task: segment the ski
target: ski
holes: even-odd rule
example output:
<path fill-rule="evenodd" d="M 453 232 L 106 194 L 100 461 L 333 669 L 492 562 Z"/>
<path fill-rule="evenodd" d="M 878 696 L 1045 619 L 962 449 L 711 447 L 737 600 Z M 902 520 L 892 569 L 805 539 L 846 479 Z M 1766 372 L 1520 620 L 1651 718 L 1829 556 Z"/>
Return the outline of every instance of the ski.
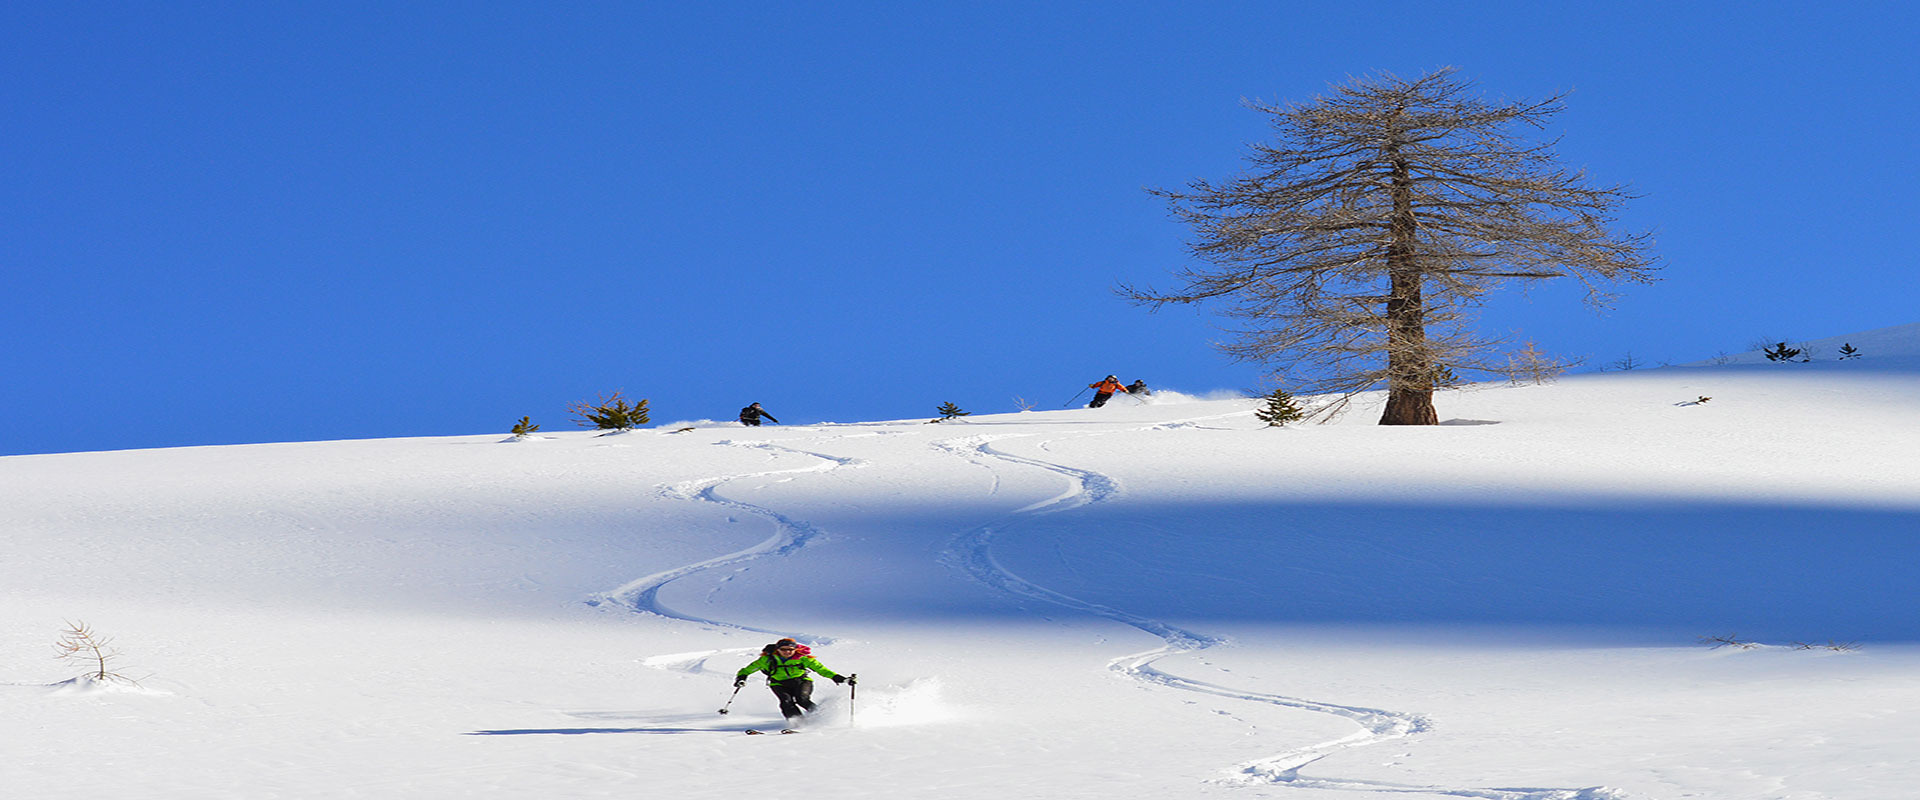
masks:
<path fill-rule="evenodd" d="M 767 735 L 766 731 L 754 729 L 745 730 L 746 735 Z M 781 734 L 796 734 L 801 732 L 796 729 L 784 729 L 778 732 Z"/>

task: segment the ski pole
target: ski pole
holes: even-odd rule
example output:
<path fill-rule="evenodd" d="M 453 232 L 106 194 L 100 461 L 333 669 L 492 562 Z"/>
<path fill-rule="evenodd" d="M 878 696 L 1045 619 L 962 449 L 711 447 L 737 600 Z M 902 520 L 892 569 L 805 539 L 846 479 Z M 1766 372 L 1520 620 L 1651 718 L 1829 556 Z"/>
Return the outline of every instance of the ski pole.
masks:
<path fill-rule="evenodd" d="M 733 693 L 722 708 L 718 710 L 718 713 L 724 715 L 730 713 L 730 706 L 739 693 L 744 683 L 736 685 Z"/>
<path fill-rule="evenodd" d="M 849 696 L 849 724 L 851 728 L 855 723 L 855 699 L 857 696 L 857 674 L 853 674 L 848 676 Z"/>
<path fill-rule="evenodd" d="M 1084 388 L 1071 399 L 1062 406 L 1066 407 L 1075 405 L 1079 398 L 1087 392 L 1091 387 Z"/>

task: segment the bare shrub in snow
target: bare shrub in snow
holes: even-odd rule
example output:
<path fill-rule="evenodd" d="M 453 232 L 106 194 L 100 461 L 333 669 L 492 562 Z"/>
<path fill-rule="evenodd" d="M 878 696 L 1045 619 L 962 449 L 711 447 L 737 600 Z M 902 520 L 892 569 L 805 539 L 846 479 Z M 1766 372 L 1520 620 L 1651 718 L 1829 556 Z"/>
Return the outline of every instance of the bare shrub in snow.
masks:
<path fill-rule="evenodd" d="M 68 623 L 56 645 L 57 659 L 63 662 L 83 666 L 87 671 L 80 677 L 97 682 L 116 682 L 137 685 L 136 681 L 118 672 L 114 665 L 121 653 L 112 646 L 112 640 L 97 634 L 84 621 Z"/>
<path fill-rule="evenodd" d="M 1506 375 L 1512 383 L 1517 384 L 1528 380 L 1536 385 L 1554 382 L 1573 364 L 1549 355 L 1540 349 L 1536 342 L 1529 340 L 1518 350 L 1508 355 Z"/>
<path fill-rule="evenodd" d="M 1837 652 L 1853 652 L 1861 649 L 1857 642 L 1843 642 L 1831 640 L 1825 643 L 1793 642 L 1788 646 L 1795 650 L 1827 650 Z M 1759 643 L 1740 639 L 1737 635 L 1724 636 L 1712 636 L 1700 637 L 1701 643 L 1710 645 L 1716 649 L 1723 647 L 1733 647 L 1745 650 L 1757 649 L 1763 646 Z"/>

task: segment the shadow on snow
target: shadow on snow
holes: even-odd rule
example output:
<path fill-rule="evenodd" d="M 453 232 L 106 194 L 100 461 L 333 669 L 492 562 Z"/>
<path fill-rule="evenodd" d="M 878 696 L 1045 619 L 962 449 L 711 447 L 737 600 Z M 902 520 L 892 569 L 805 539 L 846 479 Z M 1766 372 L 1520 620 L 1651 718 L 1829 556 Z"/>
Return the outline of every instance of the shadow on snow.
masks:
<path fill-rule="evenodd" d="M 1665 640 L 1731 633 L 1771 641 L 1920 641 L 1920 615 L 1911 614 L 1911 598 L 1920 595 L 1920 510 L 1700 501 L 1592 500 L 1575 505 L 1525 506 L 1249 501 L 1159 505 L 1124 498 L 1065 513 L 1008 519 L 994 525 L 990 552 L 1001 567 L 1038 586 L 1129 613 L 1203 627 L 1210 621 L 1267 624 L 1500 625 L 1639 630 Z M 907 571 L 894 578 L 878 569 L 810 600 L 816 611 L 859 615 L 881 607 L 895 620 L 954 620 L 1018 614 L 1003 603 L 970 602 Z M 979 526 L 978 509 L 951 508 L 931 514 L 869 508 L 821 523 L 876 564 L 906 560 L 932 537 Z M 794 564 L 795 569 L 834 568 L 826 564 Z"/>

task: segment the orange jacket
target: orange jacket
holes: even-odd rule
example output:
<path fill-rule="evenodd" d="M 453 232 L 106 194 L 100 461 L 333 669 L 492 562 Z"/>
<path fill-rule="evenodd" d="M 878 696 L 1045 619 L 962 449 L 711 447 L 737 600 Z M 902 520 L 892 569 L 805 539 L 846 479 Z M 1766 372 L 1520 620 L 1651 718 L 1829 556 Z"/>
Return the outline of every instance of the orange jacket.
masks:
<path fill-rule="evenodd" d="M 1094 384 L 1089 384 L 1089 388 L 1094 388 L 1100 393 L 1108 394 L 1119 393 L 1127 393 L 1127 388 L 1116 380 L 1104 380 Z"/>

